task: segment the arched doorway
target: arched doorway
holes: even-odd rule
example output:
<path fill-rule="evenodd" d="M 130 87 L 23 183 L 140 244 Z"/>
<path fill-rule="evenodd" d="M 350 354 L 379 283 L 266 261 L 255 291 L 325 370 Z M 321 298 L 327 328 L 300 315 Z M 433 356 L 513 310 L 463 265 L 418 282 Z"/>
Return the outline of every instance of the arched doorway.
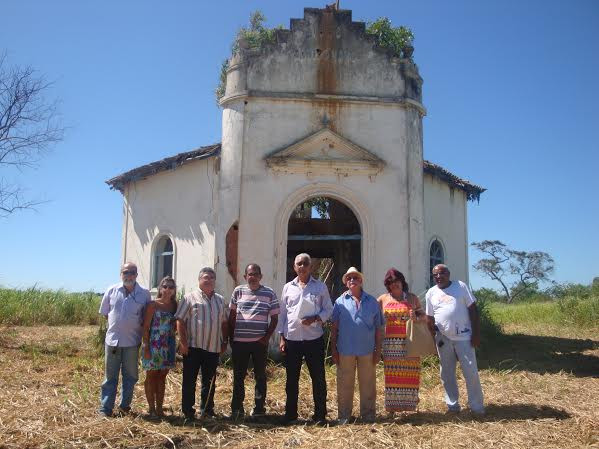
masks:
<path fill-rule="evenodd" d="M 351 266 L 361 269 L 361 258 L 362 235 L 360 225 L 357 218 L 351 209 L 342 202 L 328 196 L 315 196 L 297 205 L 289 217 L 287 231 L 287 249 L 286 282 L 292 280 L 295 276 L 293 264 L 296 255 L 304 252 L 310 254 L 313 260 L 313 276 L 318 277 L 326 283 L 333 299 L 339 296 L 345 289 L 341 279 L 346 270 Z"/>

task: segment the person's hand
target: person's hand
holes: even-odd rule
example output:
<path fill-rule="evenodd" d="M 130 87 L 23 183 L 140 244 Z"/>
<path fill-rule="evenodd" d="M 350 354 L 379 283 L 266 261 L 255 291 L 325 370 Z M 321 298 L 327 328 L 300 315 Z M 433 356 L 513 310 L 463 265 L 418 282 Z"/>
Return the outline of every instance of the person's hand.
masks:
<path fill-rule="evenodd" d="M 186 356 L 188 355 L 189 350 L 188 345 L 182 342 L 180 342 L 179 345 L 179 351 L 181 355 Z"/>
<path fill-rule="evenodd" d="M 282 336 L 280 337 L 279 348 L 281 354 L 285 355 L 286 353 L 286 341 L 284 337 Z"/>
<path fill-rule="evenodd" d="M 309 317 L 308 317 L 301 320 L 301 323 L 304 325 L 308 326 L 314 323 L 315 322 L 319 321 L 319 316 L 317 315 Z"/>
<path fill-rule="evenodd" d="M 373 353 L 373 364 L 375 365 L 379 364 L 378 363 L 381 359 L 381 350 L 379 349 L 375 349 Z"/>
<path fill-rule="evenodd" d="M 476 348 L 480 346 L 480 335 L 474 335 L 474 333 L 471 337 L 471 343 L 472 347 Z"/>
<path fill-rule="evenodd" d="M 220 353 L 221 354 L 222 354 L 226 351 L 227 347 L 227 341 L 225 341 L 221 344 Z"/>
<path fill-rule="evenodd" d="M 332 349 L 332 360 L 335 365 L 338 365 L 339 363 L 339 354 L 336 348 Z"/>

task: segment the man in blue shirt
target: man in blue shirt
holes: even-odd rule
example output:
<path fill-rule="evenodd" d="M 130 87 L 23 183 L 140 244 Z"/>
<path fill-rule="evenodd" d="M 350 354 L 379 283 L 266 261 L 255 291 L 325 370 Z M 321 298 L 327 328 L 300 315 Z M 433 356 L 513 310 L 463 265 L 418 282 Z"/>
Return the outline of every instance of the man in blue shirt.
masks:
<path fill-rule="evenodd" d="M 294 267 L 297 277 L 284 286 L 279 303 L 280 311 L 278 330 L 280 337 L 279 349 L 285 357 L 286 377 L 286 409 L 284 423 L 290 423 L 298 419 L 298 405 L 299 381 L 302 363 L 304 357 L 312 382 L 314 406 L 313 422 L 324 423 L 326 419 L 326 401 L 327 393 L 324 364 L 325 354 L 325 348 L 322 325 L 330 318 L 333 307 L 327 287 L 323 282 L 311 276 L 312 265 L 310 255 L 303 253 L 296 256 L 294 263 Z"/>
<path fill-rule="evenodd" d="M 108 321 L 105 342 L 105 379 L 101 387 L 101 403 L 100 414 L 111 417 L 116 397 L 119 371 L 122 371 L 122 378 L 121 399 L 119 411 L 125 413 L 129 412 L 133 394 L 133 390 L 138 378 L 138 352 L 142 336 L 142 329 L 145 307 L 152 300 L 149 291 L 136 283 L 137 273 L 137 266 L 129 261 L 121 267 L 121 278 L 122 282 L 107 289 L 102 300 L 99 313 L 106 317 Z"/>
<path fill-rule="evenodd" d="M 363 275 L 355 267 L 351 267 L 344 275 L 342 279 L 348 290 L 339 297 L 335 303 L 331 320 L 333 324 L 331 334 L 332 358 L 337 367 L 338 420 L 340 424 L 346 424 L 351 417 L 352 409 L 356 367 L 358 371 L 358 376 L 360 396 L 360 416 L 365 423 L 374 421 L 376 413 L 376 364 L 380 361 L 384 319 L 379 305 L 374 297 L 363 291 Z"/>

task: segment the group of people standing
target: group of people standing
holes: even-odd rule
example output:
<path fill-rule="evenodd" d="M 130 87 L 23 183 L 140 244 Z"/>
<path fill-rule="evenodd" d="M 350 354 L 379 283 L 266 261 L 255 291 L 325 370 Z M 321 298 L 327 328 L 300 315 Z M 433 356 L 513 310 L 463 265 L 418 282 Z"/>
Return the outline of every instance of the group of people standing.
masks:
<path fill-rule="evenodd" d="M 376 299 L 363 290 L 364 275 L 352 266 L 341 278 L 347 289 L 333 304 L 325 284 L 312 276 L 312 262 L 309 254 L 301 253 L 294 260 L 295 279 L 284 285 L 280 299 L 271 288 L 261 284 L 262 275 L 260 266 L 254 262 L 246 266 L 244 276 L 246 283 L 235 288 L 228 306 L 215 289 L 215 271 L 204 267 L 199 274 L 199 289 L 188 294 L 177 303 L 175 281 L 168 276 L 159 283 L 157 298 L 152 301 L 149 291 L 136 284 L 137 268 L 133 263 L 125 263 L 121 270 L 122 282 L 107 289 L 99 310 L 108 320 L 105 347 L 105 378 L 101 390 L 101 414 L 111 417 L 115 404 L 119 370 L 122 374 L 120 413 L 129 413 L 135 383 L 138 379 L 138 350 L 142 341 L 142 366 L 146 373 L 144 386 L 150 415 L 162 416 L 166 375 L 175 364 L 176 332 L 180 335 L 178 349 L 183 358 L 182 401 L 181 408 L 186 419 L 191 421 L 197 417 L 195 407 L 197 377 L 201 375 L 199 417 L 215 417 L 214 397 L 217 368 L 220 356 L 230 344 L 233 364 L 233 391 L 231 401 L 231 419 L 244 418 L 245 379 L 251 357 L 255 381 L 253 416 L 264 416 L 266 412 L 268 344 L 273 334 L 277 332 L 286 370 L 286 403 L 283 424 L 297 422 L 300 371 L 304 359 L 311 379 L 314 409 L 311 421 L 325 424 L 327 417 L 327 385 L 325 375 L 326 346 L 323 324 L 331 321 L 330 345 L 333 361 L 336 365 L 338 423 L 346 424 L 352 416 L 356 371 L 359 390 L 359 415 L 362 421 L 373 422 L 376 416 L 376 366 L 383 358 L 385 385 L 385 410 L 389 413 L 417 410 L 420 380 L 421 356 L 408 356 L 408 323 L 425 323 L 436 346 L 441 366 L 441 376 L 448 411 L 460 411 L 455 362 L 459 360 L 466 382 L 470 410 L 477 415 L 485 413 L 474 348 L 480 343 L 479 320 L 474 297 L 462 281 L 450 281 L 449 268 L 439 264 L 432 270 L 436 285 L 427 291 L 424 311 L 417 296 L 411 293 L 404 275 L 393 267 L 387 271 L 383 282 L 388 292 Z"/>

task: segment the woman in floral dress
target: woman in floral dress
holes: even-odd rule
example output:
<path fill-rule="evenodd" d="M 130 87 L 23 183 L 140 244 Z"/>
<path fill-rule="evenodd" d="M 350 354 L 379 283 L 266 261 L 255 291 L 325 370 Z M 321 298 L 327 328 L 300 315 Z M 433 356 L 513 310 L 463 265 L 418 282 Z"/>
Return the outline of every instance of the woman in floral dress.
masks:
<path fill-rule="evenodd" d="M 157 298 L 149 304 L 146 309 L 143 330 L 143 351 L 142 366 L 146 373 L 146 378 L 144 384 L 145 392 L 149 407 L 148 413 L 152 416 L 164 416 L 163 405 L 165 390 L 165 381 L 169 370 L 175 366 L 175 321 L 174 314 L 177 308 L 176 293 L 176 285 L 173 277 L 167 276 L 159 284 Z"/>
<path fill-rule="evenodd" d="M 394 268 L 387 270 L 384 280 L 388 293 L 381 295 L 378 299 L 385 317 L 386 324 L 382 350 L 384 364 L 385 386 L 385 410 L 392 415 L 394 412 L 409 411 L 415 411 L 419 400 L 418 395 L 419 391 L 421 362 L 420 357 L 406 357 L 406 324 L 409 319 L 419 320 L 426 319 L 417 296 L 408 292 L 408 285 L 403 274 Z"/>

